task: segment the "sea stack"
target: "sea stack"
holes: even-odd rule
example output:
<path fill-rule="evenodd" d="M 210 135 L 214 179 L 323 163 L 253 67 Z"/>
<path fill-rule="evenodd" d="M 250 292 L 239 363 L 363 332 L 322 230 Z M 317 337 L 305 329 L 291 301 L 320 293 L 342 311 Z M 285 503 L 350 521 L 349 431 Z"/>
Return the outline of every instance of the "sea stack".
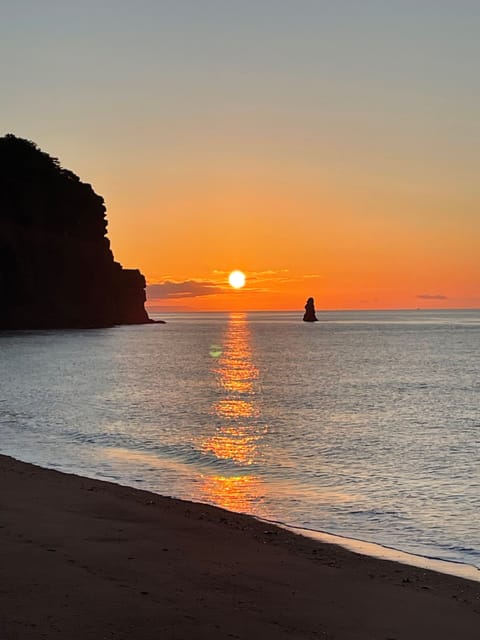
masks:
<path fill-rule="evenodd" d="M 314 301 L 313 297 L 309 297 L 306 303 L 305 308 L 305 313 L 303 317 L 303 321 L 306 322 L 314 322 L 318 321 L 315 311 Z"/>
<path fill-rule="evenodd" d="M 72 172 L 62 167 L 57 159 L 40 150 L 35 143 L 10 134 L 0 138 L 0 329 L 44 329 L 106 327 L 118 324 L 139 324 L 152 322 L 145 311 L 145 279 L 138 269 L 125 269 L 114 259 L 107 234 L 106 210 L 103 198 L 95 193 L 91 185 L 84 183 Z"/>

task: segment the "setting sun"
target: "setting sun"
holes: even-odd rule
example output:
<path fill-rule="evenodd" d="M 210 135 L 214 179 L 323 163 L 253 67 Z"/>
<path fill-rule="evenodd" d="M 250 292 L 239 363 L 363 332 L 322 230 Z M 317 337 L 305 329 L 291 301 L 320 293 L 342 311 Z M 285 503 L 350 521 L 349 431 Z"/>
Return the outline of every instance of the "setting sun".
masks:
<path fill-rule="evenodd" d="M 238 270 L 236 270 L 231 272 L 228 278 L 229 283 L 233 288 L 238 289 L 242 288 L 245 284 L 246 278 L 244 273 Z"/>

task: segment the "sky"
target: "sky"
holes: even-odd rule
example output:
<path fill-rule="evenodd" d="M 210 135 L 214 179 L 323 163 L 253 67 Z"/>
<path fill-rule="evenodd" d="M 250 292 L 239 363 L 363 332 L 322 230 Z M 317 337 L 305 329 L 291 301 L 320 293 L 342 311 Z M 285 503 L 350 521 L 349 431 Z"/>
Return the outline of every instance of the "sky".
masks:
<path fill-rule="evenodd" d="M 302 309 L 307 297 L 313 296 L 319 309 L 480 308 L 480 70 L 480 3 L 476 0 L 136 0 L 0 0 L 0 135 L 11 133 L 34 141 L 106 198 L 110 242 L 116 259 L 126 267 L 139 267 L 146 277 L 150 309 L 211 310 Z M 226 279 L 234 268 L 246 273 L 247 286 L 235 292 Z"/>

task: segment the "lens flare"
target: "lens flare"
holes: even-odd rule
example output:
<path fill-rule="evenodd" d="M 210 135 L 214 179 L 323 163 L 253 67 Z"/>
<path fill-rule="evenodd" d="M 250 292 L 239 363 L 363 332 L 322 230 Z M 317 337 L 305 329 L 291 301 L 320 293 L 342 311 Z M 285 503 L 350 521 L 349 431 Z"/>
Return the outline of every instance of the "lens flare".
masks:
<path fill-rule="evenodd" d="M 215 358 L 219 358 L 222 354 L 222 347 L 214 344 L 215 345 L 211 345 L 210 350 L 209 352 L 211 357 Z"/>

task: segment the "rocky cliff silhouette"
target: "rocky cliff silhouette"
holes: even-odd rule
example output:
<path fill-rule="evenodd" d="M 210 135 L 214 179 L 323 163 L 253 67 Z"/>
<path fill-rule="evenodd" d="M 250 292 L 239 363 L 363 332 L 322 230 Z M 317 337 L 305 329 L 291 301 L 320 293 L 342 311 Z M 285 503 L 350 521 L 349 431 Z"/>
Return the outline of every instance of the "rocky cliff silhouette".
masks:
<path fill-rule="evenodd" d="M 146 282 L 139 270 L 122 268 L 114 259 L 106 233 L 107 226 L 105 205 L 102 197 L 95 193 L 90 184 L 83 183 L 74 173 L 61 167 L 58 160 L 41 151 L 33 142 L 10 135 L 0 138 L 0 329 L 31 329 L 48 328 L 103 327 L 118 324 L 137 324 L 151 322 L 144 308 Z"/>

